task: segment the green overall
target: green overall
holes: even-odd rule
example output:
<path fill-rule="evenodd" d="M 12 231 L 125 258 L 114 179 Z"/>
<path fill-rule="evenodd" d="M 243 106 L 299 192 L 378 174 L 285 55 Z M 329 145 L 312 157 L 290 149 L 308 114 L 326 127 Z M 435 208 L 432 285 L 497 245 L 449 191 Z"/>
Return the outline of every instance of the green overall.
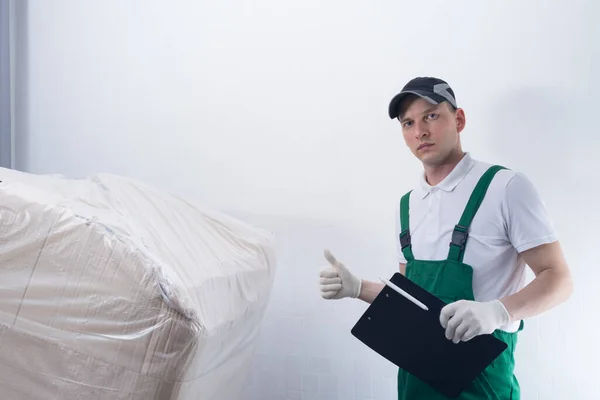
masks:
<path fill-rule="evenodd" d="M 402 197 L 400 204 L 401 232 L 400 237 L 403 253 L 406 260 L 406 277 L 447 303 L 463 299 L 474 300 L 472 285 L 473 268 L 463 262 L 469 227 L 495 174 L 504 167 L 492 166 L 483 175 L 474 189 L 459 222 L 454 229 L 447 260 L 415 260 L 412 250 L 409 226 L 409 192 Z M 473 383 L 463 391 L 458 399 L 463 400 L 520 400 L 519 384 L 514 374 L 514 352 L 517 340 L 517 333 L 511 333 L 496 329 L 493 335 L 506 343 L 508 347 L 498 358 L 479 375 Z M 427 384 L 400 368 L 398 375 L 398 400 L 444 400 L 448 399 Z M 519 332 L 523 327 L 522 320 Z"/>

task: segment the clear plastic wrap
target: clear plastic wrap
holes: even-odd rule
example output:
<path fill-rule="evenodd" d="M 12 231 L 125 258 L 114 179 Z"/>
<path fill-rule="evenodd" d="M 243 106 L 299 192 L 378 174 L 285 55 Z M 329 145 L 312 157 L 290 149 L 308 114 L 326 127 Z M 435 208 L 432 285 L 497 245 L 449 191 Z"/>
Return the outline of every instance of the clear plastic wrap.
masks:
<path fill-rule="evenodd" d="M 271 292 L 275 271 L 274 243 L 270 233 L 214 211 L 205 209 L 133 180 L 110 175 L 99 175 L 79 180 L 22 173 L 0 168 L 0 386 L 2 399 L 88 399 L 233 400 L 242 399 L 243 384 L 249 367 L 257 335 Z"/>

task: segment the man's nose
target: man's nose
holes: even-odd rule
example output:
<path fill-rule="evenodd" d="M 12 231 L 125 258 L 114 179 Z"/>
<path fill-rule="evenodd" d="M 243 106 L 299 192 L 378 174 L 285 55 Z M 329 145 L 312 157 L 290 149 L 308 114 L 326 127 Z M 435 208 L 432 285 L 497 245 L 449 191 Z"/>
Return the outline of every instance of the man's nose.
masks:
<path fill-rule="evenodd" d="M 415 122 L 415 137 L 418 139 L 428 135 L 428 131 L 426 126 L 424 123 L 420 122 Z"/>

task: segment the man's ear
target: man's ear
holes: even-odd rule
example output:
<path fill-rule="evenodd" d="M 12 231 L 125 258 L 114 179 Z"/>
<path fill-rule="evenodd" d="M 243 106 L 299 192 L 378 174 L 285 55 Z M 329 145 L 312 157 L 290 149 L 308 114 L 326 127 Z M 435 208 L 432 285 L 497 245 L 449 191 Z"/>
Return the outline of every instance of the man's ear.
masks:
<path fill-rule="evenodd" d="M 455 115 L 457 126 L 457 132 L 459 133 L 465 128 L 466 122 L 466 117 L 463 109 L 459 108 L 455 111 Z"/>

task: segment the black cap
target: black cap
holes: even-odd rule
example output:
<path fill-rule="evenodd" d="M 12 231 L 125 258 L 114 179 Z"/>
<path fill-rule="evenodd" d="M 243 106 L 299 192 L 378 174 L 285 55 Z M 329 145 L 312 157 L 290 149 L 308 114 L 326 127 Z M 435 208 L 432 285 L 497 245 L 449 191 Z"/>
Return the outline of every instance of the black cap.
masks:
<path fill-rule="evenodd" d="M 456 109 L 457 105 L 454 92 L 446 82 L 438 78 L 430 77 L 417 77 L 408 82 L 404 87 L 401 92 L 394 97 L 390 102 L 388 112 L 391 119 L 397 118 L 401 101 L 408 95 L 413 94 L 418 96 L 428 101 L 433 104 L 438 104 L 444 101 L 448 101 Z"/>

